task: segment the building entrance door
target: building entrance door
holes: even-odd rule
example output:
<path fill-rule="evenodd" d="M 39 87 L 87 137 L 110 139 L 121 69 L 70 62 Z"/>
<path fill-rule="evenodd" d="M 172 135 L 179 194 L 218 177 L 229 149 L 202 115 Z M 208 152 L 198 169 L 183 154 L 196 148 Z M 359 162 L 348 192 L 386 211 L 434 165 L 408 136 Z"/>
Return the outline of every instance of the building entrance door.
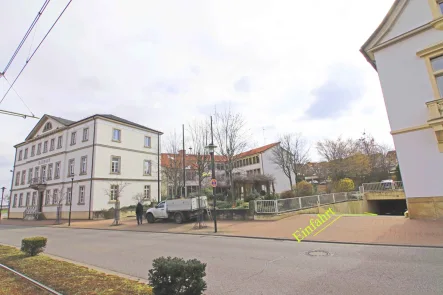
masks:
<path fill-rule="evenodd" d="M 44 192 L 39 191 L 38 194 L 38 212 L 42 212 L 43 202 L 43 196 Z"/>

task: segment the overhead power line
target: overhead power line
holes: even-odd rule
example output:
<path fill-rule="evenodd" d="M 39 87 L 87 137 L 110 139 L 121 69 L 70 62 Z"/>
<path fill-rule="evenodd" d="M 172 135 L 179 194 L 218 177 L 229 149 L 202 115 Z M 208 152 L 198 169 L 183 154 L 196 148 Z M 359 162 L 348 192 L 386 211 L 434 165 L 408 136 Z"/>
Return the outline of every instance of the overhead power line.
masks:
<path fill-rule="evenodd" d="M 1 74 L 4 75 L 12 63 L 18 53 L 28 37 L 31 32 L 41 16 L 48 5 L 50 1 L 51 0 L 45 0 L 45 1 L 42 7 L 39 11 L 37 15 L 31 24 L 22 40 L 16 49 L 13 55 L 6 66 L 4 70 Z"/>
<path fill-rule="evenodd" d="M 72 0 L 70 0 L 55 21 L 43 38 L 37 47 L 33 52 L 31 56 L 27 59 L 25 64 L 22 68 L 21 70 L 8 89 L 0 101 L 0 105 L 1 104 L 11 89 L 26 67 L 29 62 L 35 54 L 40 47 L 41 45 L 52 30 L 59 20 L 69 6 L 71 4 Z"/>

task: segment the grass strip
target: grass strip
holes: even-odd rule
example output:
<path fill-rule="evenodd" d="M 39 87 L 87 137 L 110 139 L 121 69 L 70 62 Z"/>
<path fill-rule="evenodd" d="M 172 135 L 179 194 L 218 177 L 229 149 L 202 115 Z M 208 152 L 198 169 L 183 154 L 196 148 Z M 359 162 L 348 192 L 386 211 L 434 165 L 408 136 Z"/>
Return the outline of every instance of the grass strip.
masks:
<path fill-rule="evenodd" d="M 31 283 L 20 277 L 0 267 L 0 295 L 50 295 L 50 293 L 37 287 Z"/>
<path fill-rule="evenodd" d="M 0 245 L 0 263 L 5 265 L 47 286 L 63 294 L 70 295 L 119 295 L 123 294 L 152 295 L 152 288 L 146 284 L 113 275 L 110 275 L 93 270 L 86 267 L 50 258 L 42 254 L 33 257 L 29 257 L 14 247 Z M 21 293 L 14 293 L 10 292 L 4 294 L 29 294 L 22 290 Z M 18 288 L 12 281 L 10 288 Z M 4 281 L 0 276 L 0 282 Z M 41 295 L 38 293 L 28 293 L 35 294 Z"/>

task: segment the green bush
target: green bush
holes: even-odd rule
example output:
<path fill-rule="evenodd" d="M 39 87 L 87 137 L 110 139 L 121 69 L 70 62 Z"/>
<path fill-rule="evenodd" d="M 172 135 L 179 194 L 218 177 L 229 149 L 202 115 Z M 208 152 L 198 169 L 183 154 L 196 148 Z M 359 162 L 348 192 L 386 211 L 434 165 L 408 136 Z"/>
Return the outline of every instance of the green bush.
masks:
<path fill-rule="evenodd" d="M 340 179 L 336 184 L 336 191 L 339 192 L 349 192 L 354 190 L 355 188 L 355 186 L 353 180 L 348 178 L 343 178 L 345 179 Z"/>
<path fill-rule="evenodd" d="M 296 196 L 295 192 L 291 190 L 287 190 L 289 191 L 285 191 L 280 194 L 280 198 L 283 199 L 291 198 L 295 198 Z"/>
<path fill-rule="evenodd" d="M 279 195 L 277 194 L 270 193 L 272 194 L 267 194 L 266 197 L 265 195 L 263 199 L 266 200 L 274 200 L 279 198 Z"/>
<path fill-rule="evenodd" d="M 297 195 L 298 197 L 305 196 L 311 196 L 313 193 L 313 188 L 312 184 L 307 182 L 307 181 L 304 180 L 296 184 L 297 191 Z"/>
<path fill-rule="evenodd" d="M 149 282 L 153 289 L 155 295 L 201 295 L 206 289 L 207 285 L 203 278 L 206 276 L 205 270 L 207 265 L 195 259 L 185 261 L 184 259 L 175 257 L 174 258 L 168 257 L 159 257 L 153 261 L 153 268 L 149 272 Z"/>
<path fill-rule="evenodd" d="M 34 256 L 44 251 L 44 249 L 46 246 L 47 242 L 47 238 L 43 237 L 28 237 L 30 238 L 26 238 L 22 239 L 21 250 L 23 252 L 30 256 Z"/>

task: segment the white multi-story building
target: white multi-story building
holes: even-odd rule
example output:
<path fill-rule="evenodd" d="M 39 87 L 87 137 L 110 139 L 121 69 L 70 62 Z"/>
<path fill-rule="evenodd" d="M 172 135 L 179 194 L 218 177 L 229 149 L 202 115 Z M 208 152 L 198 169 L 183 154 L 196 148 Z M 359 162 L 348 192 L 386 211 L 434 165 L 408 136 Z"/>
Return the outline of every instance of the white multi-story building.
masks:
<path fill-rule="evenodd" d="M 273 150 L 280 147 L 280 143 L 273 143 L 244 152 L 236 156 L 236 161 L 234 165 L 234 175 L 249 175 L 253 174 L 262 175 L 268 175 L 274 177 L 273 186 L 276 193 L 280 193 L 284 191 L 291 190 L 289 179 L 282 170 L 273 160 Z M 295 185 L 295 176 L 292 174 L 292 184 Z"/>
<path fill-rule="evenodd" d="M 443 171 L 443 0 L 396 0 L 382 23 L 363 46 L 361 50 L 369 62 L 378 72 L 398 159 L 405 191 L 409 214 L 411 218 L 428 218 L 439 219 L 443 218 L 443 183 L 442 179 Z"/>
<path fill-rule="evenodd" d="M 9 218 L 22 218 L 26 208 L 34 207 L 48 219 L 55 218 L 58 204 L 62 205 L 62 217 L 67 218 L 72 197 L 72 219 L 92 219 L 95 212 L 113 207 L 118 192 L 121 207 L 137 204 L 133 197 L 141 194 L 147 199 L 159 199 L 160 179 L 159 167 L 160 163 L 159 152 L 160 132 L 112 115 L 94 115 L 79 121 L 72 121 L 48 115 L 44 115 L 23 142 L 16 145 L 16 152 L 14 166 L 14 176 L 11 191 L 11 201 L 9 207 Z"/>

